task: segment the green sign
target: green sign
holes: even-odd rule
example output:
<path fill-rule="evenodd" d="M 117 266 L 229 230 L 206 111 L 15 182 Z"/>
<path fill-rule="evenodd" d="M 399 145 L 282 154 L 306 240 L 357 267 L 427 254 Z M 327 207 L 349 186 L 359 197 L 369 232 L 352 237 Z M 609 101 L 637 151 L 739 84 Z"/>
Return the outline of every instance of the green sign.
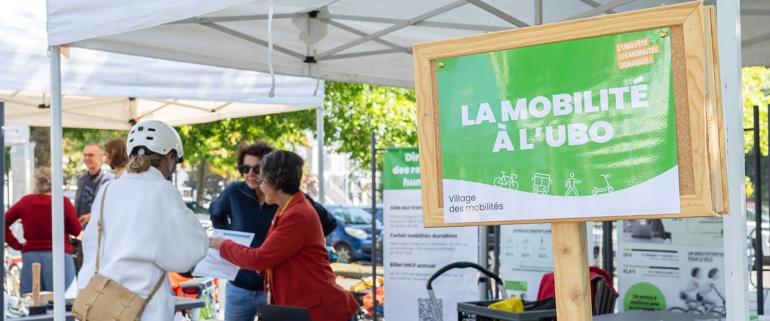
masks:
<path fill-rule="evenodd" d="M 383 177 L 385 190 L 393 190 L 420 189 L 421 187 L 419 157 L 419 152 L 417 148 L 391 148 L 385 150 L 384 163 L 384 173 Z"/>
<path fill-rule="evenodd" d="M 665 296 L 658 287 L 648 282 L 642 282 L 634 285 L 625 293 L 623 301 L 625 311 L 632 311 L 636 310 L 645 311 L 666 311 L 667 305 Z"/>
<path fill-rule="evenodd" d="M 679 198 L 674 100 L 669 28 L 651 30 L 532 46 L 438 60 L 436 64 L 445 218 L 446 223 L 464 222 L 679 213 Z"/>

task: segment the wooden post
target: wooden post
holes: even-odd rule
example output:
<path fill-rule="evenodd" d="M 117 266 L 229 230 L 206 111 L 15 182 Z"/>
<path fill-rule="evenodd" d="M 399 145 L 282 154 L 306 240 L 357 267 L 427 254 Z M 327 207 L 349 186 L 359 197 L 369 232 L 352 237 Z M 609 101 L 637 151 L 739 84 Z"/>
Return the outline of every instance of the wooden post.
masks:
<path fill-rule="evenodd" d="M 561 320 L 580 321 L 588 321 L 592 320 L 590 293 L 589 271 L 586 251 L 587 247 L 586 222 L 571 223 L 552 223 L 552 231 L 554 266 L 554 277 L 556 293 L 557 318 Z"/>
<path fill-rule="evenodd" d="M 40 297 L 40 287 L 41 267 L 41 263 L 32 263 L 32 294 L 33 306 L 39 306 L 41 302 Z"/>

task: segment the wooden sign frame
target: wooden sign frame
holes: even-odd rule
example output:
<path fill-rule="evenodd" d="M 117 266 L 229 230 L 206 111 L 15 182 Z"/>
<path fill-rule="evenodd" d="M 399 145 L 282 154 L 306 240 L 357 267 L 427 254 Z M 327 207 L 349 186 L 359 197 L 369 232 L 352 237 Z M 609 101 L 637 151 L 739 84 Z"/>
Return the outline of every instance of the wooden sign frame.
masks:
<path fill-rule="evenodd" d="M 602 221 L 626 219 L 714 216 L 725 213 L 729 207 L 728 198 L 723 119 L 720 95 L 718 59 L 714 8 L 704 6 L 702 1 L 698 1 L 599 17 L 504 31 L 415 45 L 413 52 L 418 113 L 419 141 L 423 198 L 424 226 L 431 227 L 567 222 Z M 653 215 L 589 217 L 558 219 L 477 222 L 448 224 L 444 222 L 443 196 L 439 131 L 438 91 L 435 69 L 436 60 L 536 45 L 646 30 L 668 26 L 671 30 L 672 56 L 680 187 L 680 213 L 664 213 Z"/>

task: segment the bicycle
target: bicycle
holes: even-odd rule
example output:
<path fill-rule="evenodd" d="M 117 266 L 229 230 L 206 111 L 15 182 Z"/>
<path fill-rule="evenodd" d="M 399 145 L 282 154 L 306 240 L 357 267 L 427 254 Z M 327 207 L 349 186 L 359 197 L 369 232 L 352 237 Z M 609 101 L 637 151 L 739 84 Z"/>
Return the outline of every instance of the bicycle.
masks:
<path fill-rule="evenodd" d="M 509 188 L 509 189 L 518 190 L 519 187 L 517 182 L 518 176 L 515 172 L 511 171 L 511 175 L 507 175 L 504 171 L 501 171 L 501 176 L 497 177 L 493 180 L 493 184 L 498 187 Z"/>
<path fill-rule="evenodd" d="M 686 298 L 683 292 L 682 298 L 687 306 L 686 308 L 680 307 L 673 307 L 668 309 L 669 312 L 678 312 L 721 317 L 726 316 L 726 309 L 725 307 L 726 301 L 723 295 L 712 285 L 712 289 L 722 301 L 721 305 L 704 301 L 702 297 L 699 296 L 697 300 Z"/>
<path fill-rule="evenodd" d="M 9 247 L 5 245 L 4 252 L 4 261 L 5 271 L 4 280 L 5 288 L 9 296 L 13 296 L 20 297 L 21 293 L 20 292 L 21 275 L 22 259 L 20 256 L 11 256 L 9 252 Z"/>
<path fill-rule="evenodd" d="M 205 302 L 205 307 L 185 311 L 181 311 L 183 315 L 188 317 L 192 320 L 204 320 L 215 319 L 217 311 L 216 305 L 217 301 L 217 287 L 213 278 L 195 278 L 178 284 L 181 288 L 184 297 L 203 299 Z"/>

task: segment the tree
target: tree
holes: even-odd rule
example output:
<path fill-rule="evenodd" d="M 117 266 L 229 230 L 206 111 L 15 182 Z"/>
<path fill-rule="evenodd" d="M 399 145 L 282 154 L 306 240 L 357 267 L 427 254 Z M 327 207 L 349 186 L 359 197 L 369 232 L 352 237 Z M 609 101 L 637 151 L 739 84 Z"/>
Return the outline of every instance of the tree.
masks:
<path fill-rule="evenodd" d="M 353 161 L 363 168 L 367 168 L 370 160 L 370 135 L 373 130 L 377 135 L 379 147 L 417 146 L 416 108 L 414 90 L 349 83 L 327 82 L 326 91 L 324 123 L 326 132 L 324 143 L 335 148 L 336 152 L 351 153 Z M 260 140 L 266 141 L 277 148 L 287 148 L 291 146 L 309 146 L 307 133 L 316 131 L 316 110 L 306 110 L 295 112 L 218 121 L 210 123 L 178 126 L 178 130 L 184 145 L 186 165 L 196 172 L 193 176 L 200 201 L 204 196 L 205 177 L 210 174 L 226 177 L 236 177 L 236 155 L 239 145 Z M 125 139 L 126 131 L 79 129 L 65 129 L 65 170 L 71 178 L 79 174 L 82 161 L 81 149 L 89 142 L 103 143 L 114 138 Z"/>
<path fill-rule="evenodd" d="M 63 128 L 63 140 L 62 144 L 63 152 L 63 170 L 65 183 L 83 174 L 84 169 L 82 152 L 85 145 L 92 143 L 103 145 L 113 139 L 125 139 L 127 132 L 118 130 L 85 129 L 71 128 Z"/>
<path fill-rule="evenodd" d="M 379 148 L 417 146 L 417 130 L 415 97 L 414 90 L 361 84 L 327 82 L 326 89 L 325 109 L 327 113 L 325 117 L 326 143 L 332 146 L 339 146 L 335 151 L 351 153 L 351 157 L 355 163 L 364 168 L 368 168 L 371 157 L 370 134 L 375 131 Z M 377 166 L 381 168 L 381 158 Z"/>
<path fill-rule="evenodd" d="M 768 126 L 767 122 L 768 110 L 770 103 L 770 69 L 765 67 L 748 67 L 742 69 L 742 90 L 744 102 L 743 107 L 743 120 L 744 128 L 756 128 L 753 119 L 753 106 L 759 106 L 759 134 L 760 138 L 759 145 L 762 157 L 760 163 L 762 169 L 767 169 L 768 159 L 767 160 L 768 150 Z M 755 161 L 753 131 L 746 131 L 744 134 L 744 146 L 747 182 L 746 194 L 748 198 L 754 198 L 754 185 L 761 184 L 768 187 L 768 177 L 767 172 L 759 181 L 756 177 L 754 163 Z M 770 188 L 765 188 L 762 193 L 765 200 L 770 193 Z M 729 105 L 724 107 L 729 109 Z"/>
<path fill-rule="evenodd" d="M 34 155 L 35 158 L 34 163 L 36 168 L 39 167 L 50 166 L 50 127 L 42 127 L 30 126 L 30 139 L 35 142 Z"/>
<path fill-rule="evenodd" d="M 292 144 L 308 144 L 304 140 L 306 130 L 314 128 L 315 110 L 235 119 L 229 119 L 211 123 L 179 126 L 178 130 L 183 141 L 185 152 L 185 158 L 191 164 L 196 164 L 196 171 L 195 180 L 198 201 L 203 201 L 205 194 L 205 179 L 207 171 L 225 177 L 231 177 L 236 175 L 236 154 L 240 145 L 254 142 L 258 140 L 263 140 L 278 148 L 284 148 Z"/>
<path fill-rule="evenodd" d="M 742 69 L 743 97 L 744 101 L 743 108 L 743 122 L 745 128 L 749 128 L 754 127 L 753 120 L 753 106 L 759 106 L 760 130 L 760 148 L 762 155 L 768 156 L 768 144 L 767 140 L 768 134 L 767 120 L 768 114 L 768 105 L 770 105 L 770 69 L 766 67 L 748 67 Z M 747 153 L 751 152 L 753 144 L 753 133 L 749 131 L 744 133 L 744 152 Z M 723 108 L 731 109 L 729 105 Z"/>

